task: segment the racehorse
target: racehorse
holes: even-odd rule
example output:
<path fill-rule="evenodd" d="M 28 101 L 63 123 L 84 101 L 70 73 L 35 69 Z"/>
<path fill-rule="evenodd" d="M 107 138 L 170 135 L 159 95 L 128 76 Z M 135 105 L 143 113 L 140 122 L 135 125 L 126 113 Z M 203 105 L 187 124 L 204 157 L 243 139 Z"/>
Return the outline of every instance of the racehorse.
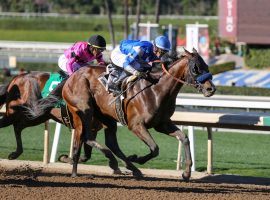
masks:
<path fill-rule="evenodd" d="M 24 115 L 26 115 L 25 108 L 38 102 L 41 98 L 41 92 L 50 76 L 50 73 L 46 72 L 32 72 L 15 76 L 10 82 L 6 84 L 0 85 L 0 108 L 6 103 L 6 111 L 0 119 L 0 128 L 6 127 L 12 125 L 13 125 L 17 146 L 15 151 L 9 154 L 8 159 L 15 159 L 19 157 L 23 152 L 23 148 L 21 136 L 22 130 L 28 127 L 37 125 L 46 121 L 52 119 L 63 124 L 62 114 L 61 113 L 60 108 L 53 108 L 48 114 L 41 117 L 37 119 L 30 119 Z M 88 145 L 84 145 L 85 152 L 84 156 L 80 158 L 80 162 L 85 162 L 91 158 L 91 152 L 92 148 Z M 100 122 L 96 121 L 92 121 L 93 128 L 92 132 L 96 134 L 101 128 Z M 70 162 L 66 155 L 63 155 L 60 159 L 64 162 Z"/>
<path fill-rule="evenodd" d="M 6 127 L 13 124 L 16 140 L 17 146 L 16 151 L 9 154 L 8 159 L 15 159 L 19 157 L 23 153 L 23 149 L 21 137 L 21 133 L 24 128 L 36 125 L 46 121 L 46 119 L 40 118 L 39 120 L 35 120 L 31 121 L 26 118 L 23 110 L 20 106 L 21 105 L 31 104 L 41 98 L 41 90 L 44 86 L 50 75 L 49 73 L 34 72 L 30 73 L 27 73 L 19 75 L 15 77 L 8 83 L 0 86 L 0 104 L 1 108 L 6 103 L 6 111 L 0 120 L 0 128 Z"/>
<path fill-rule="evenodd" d="M 106 144 L 113 153 L 125 162 L 126 168 L 131 170 L 134 175 L 141 175 L 140 170 L 135 167 L 132 162 L 142 164 L 159 155 L 159 148 L 147 129 L 153 128 L 157 131 L 167 135 L 172 136 L 179 140 L 184 144 L 186 168 L 182 175 L 185 180 L 189 180 L 191 173 L 191 168 L 192 164 L 189 141 L 188 137 L 171 122 L 170 118 L 175 110 L 175 104 L 177 95 L 183 85 L 189 85 L 198 89 L 204 96 L 209 97 L 213 95 L 216 89 L 211 80 L 212 78 L 207 65 L 194 48 L 192 53 L 186 50 L 181 57 L 169 65 L 161 63 L 163 69 L 151 73 L 148 80 L 142 79 L 133 83 L 129 83 L 126 88 L 128 89 L 123 100 L 123 114 L 121 117 L 116 111 L 115 104 L 108 103 L 116 100 L 114 96 L 108 93 L 97 78 L 105 72 L 104 68 L 98 67 L 94 67 L 82 68 L 74 73 L 66 82 L 63 88 L 62 95 L 72 113 L 75 130 L 73 162 L 72 176 L 77 176 L 77 166 L 81 148 L 83 141 L 91 146 L 93 144 L 94 138 L 91 132 L 91 126 L 89 119 L 96 118 L 105 125 L 105 135 L 107 139 Z M 144 156 L 132 155 L 127 158 L 119 148 L 116 137 L 117 121 L 124 122 L 130 130 L 144 142 L 150 148 L 150 153 Z M 32 107 L 32 115 L 36 117 L 41 116 L 49 109 L 48 105 L 55 103 L 46 98 L 42 100 L 43 106 Z M 150 80 L 158 80 L 156 81 L 148 81 Z"/>

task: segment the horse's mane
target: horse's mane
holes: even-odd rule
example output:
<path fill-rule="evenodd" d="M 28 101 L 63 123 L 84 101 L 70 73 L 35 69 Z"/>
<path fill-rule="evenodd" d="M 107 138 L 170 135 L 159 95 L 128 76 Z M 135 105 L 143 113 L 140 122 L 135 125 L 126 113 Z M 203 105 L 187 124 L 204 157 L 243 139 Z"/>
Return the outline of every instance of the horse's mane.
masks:
<path fill-rule="evenodd" d="M 179 62 L 181 58 L 182 60 L 183 55 L 179 54 L 175 51 L 173 51 L 171 52 L 166 54 L 161 57 L 160 62 L 161 60 L 160 64 L 158 61 L 152 69 L 152 73 L 154 74 L 158 72 L 162 71 L 161 64 L 163 64 L 167 67 L 165 68 L 170 68 L 170 66 L 171 66 L 177 62 Z"/>

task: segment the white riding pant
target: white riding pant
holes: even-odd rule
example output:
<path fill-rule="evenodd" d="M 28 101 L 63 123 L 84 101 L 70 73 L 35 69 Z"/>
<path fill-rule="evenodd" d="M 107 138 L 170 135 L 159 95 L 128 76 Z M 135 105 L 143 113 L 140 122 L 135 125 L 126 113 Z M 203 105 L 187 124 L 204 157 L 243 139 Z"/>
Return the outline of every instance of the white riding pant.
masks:
<path fill-rule="evenodd" d="M 58 62 L 58 64 L 59 68 L 68 74 L 67 68 L 67 64 L 68 60 L 64 54 L 63 54 L 59 57 Z M 80 68 L 87 65 L 87 63 L 80 63 L 80 64 L 76 62 L 75 61 L 72 65 L 73 72 L 77 71 Z"/>
<path fill-rule="evenodd" d="M 134 61 L 132 62 L 132 66 L 129 66 L 129 65 L 125 67 L 123 66 L 126 61 L 127 57 L 131 56 L 129 55 L 123 54 L 120 50 L 119 46 L 115 48 L 111 53 L 111 60 L 113 63 L 114 64 L 119 67 L 124 68 L 124 70 L 128 71 L 129 73 L 134 74 L 136 70 L 135 71 L 134 66 L 137 67 L 135 66 L 139 67 L 141 65 L 138 62 Z"/>
<path fill-rule="evenodd" d="M 68 73 L 67 70 L 66 66 L 67 66 L 68 59 L 66 58 L 64 54 L 63 54 L 59 57 L 58 61 L 58 65 L 60 69 L 67 73 Z"/>

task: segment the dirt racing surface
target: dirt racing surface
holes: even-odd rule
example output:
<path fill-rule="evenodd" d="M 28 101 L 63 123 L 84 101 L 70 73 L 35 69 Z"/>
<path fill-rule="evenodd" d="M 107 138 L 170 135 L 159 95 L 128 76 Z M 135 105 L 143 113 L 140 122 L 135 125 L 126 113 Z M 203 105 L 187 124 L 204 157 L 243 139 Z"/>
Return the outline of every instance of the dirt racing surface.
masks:
<path fill-rule="evenodd" d="M 121 199 L 125 200 L 129 199 L 134 200 L 141 199 L 145 200 L 150 199 L 187 199 L 191 200 L 198 199 L 211 199 L 226 200 L 230 199 L 259 200 L 270 199 L 270 179 L 219 175 L 220 176 L 206 176 L 202 178 L 193 178 L 188 182 L 184 182 L 181 178 L 175 177 L 162 177 L 146 176 L 139 179 L 135 178 L 130 175 L 115 175 L 95 173 L 80 173 L 78 177 L 74 178 L 70 177 L 70 172 L 64 170 L 60 174 L 59 170 L 46 170 L 42 167 L 34 167 L 30 165 L 21 165 L 14 168 L 1 165 L 0 161 L 0 199 L 6 200 L 11 199 L 31 199 L 35 200 L 44 199 L 66 200 L 73 199 L 108 199 L 117 200 Z"/>

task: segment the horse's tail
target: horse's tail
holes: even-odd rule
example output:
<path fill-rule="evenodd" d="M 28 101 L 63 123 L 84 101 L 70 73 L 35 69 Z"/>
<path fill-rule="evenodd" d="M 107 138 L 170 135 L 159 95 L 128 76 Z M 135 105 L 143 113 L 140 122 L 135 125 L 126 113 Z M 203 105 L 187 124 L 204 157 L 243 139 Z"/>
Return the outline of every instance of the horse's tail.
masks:
<path fill-rule="evenodd" d="M 0 108 L 5 104 L 7 96 L 7 91 L 9 84 L 10 83 L 6 84 L 0 85 Z"/>
<path fill-rule="evenodd" d="M 62 89 L 66 80 L 64 80 L 59 84 L 58 84 L 56 88 L 46 97 L 38 100 L 39 101 L 34 101 L 29 105 L 24 107 L 26 111 L 26 115 L 28 119 L 33 120 L 44 116 L 45 115 L 49 114 L 50 112 L 62 98 Z"/>

